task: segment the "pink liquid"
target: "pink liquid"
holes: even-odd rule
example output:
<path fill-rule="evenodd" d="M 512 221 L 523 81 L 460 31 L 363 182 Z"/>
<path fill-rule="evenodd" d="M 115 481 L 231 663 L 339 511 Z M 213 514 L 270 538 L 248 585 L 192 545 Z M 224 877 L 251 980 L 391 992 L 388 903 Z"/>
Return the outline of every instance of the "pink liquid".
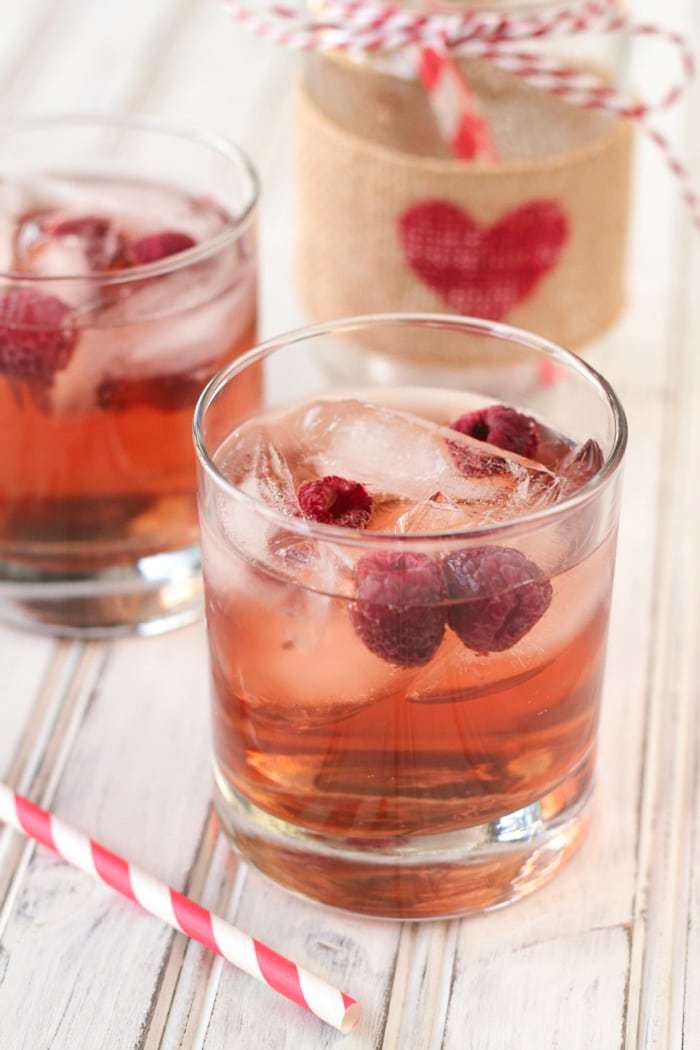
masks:
<path fill-rule="evenodd" d="M 615 538 L 611 533 L 590 544 L 596 525 L 590 518 L 540 529 L 514 542 L 548 577 L 553 592 L 548 608 L 522 639 L 505 651 L 474 652 L 449 628 L 428 663 L 401 667 L 369 650 L 353 625 L 353 555 L 334 561 L 331 548 L 314 563 L 301 541 L 260 524 L 250 529 L 244 513 L 227 520 L 205 515 L 204 548 L 213 683 L 215 747 L 220 774 L 233 790 L 266 813 L 300 828 L 369 850 L 494 821 L 553 793 L 571 791 L 591 775 L 606 638 Z M 382 458 L 372 444 L 383 432 L 366 435 L 376 422 L 353 402 L 337 429 L 312 426 L 298 412 L 251 422 L 219 450 L 219 466 L 245 490 L 281 507 L 289 506 L 298 483 L 315 474 L 336 473 L 366 483 L 375 499 L 369 529 L 387 532 L 447 532 L 485 520 L 507 520 L 517 510 L 516 496 L 494 491 L 494 501 L 456 498 L 466 481 L 443 460 L 420 476 L 428 445 L 411 446 L 410 426 Z M 350 872 L 329 858 L 305 865 L 239 837 L 239 843 L 259 866 L 288 885 L 337 906 L 384 915 L 440 914 L 493 902 L 513 875 L 512 865 L 456 880 L 417 866 L 409 879 L 405 871 L 390 877 L 360 865 Z M 389 405 L 444 424 L 454 418 L 455 396 L 409 390 L 392 392 Z M 555 476 L 571 451 L 572 442 L 540 427 L 540 455 Z M 534 463 L 521 511 L 557 498 L 536 480 L 543 464 Z M 422 482 L 447 490 L 454 485 L 452 501 L 418 498 Z M 263 477 L 272 444 L 285 458 L 285 469 L 276 464 L 272 481 Z M 257 454 L 258 479 L 241 478 L 242 451 L 249 457 Z M 321 451 L 303 446 L 304 436 L 322 443 Z M 353 426 L 363 427 L 364 442 L 354 440 Z M 463 408 L 471 408 L 470 395 L 458 395 Z"/>
<path fill-rule="evenodd" d="M 48 379 L 31 380 L 0 367 L 0 557 L 61 571 L 107 565 L 152 552 L 185 547 L 196 541 L 195 477 L 191 433 L 192 411 L 201 390 L 214 371 L 254 344 L 256 323 L 254 246 L 248 233 L 203 260 L 129 283 L 109 283 L 133 267 L 132 246 L 152 234 L 173 229 L 199 246 L 225 230 L 231 218 L 212 201 L 190 197 L 171 187 L 125 179 L 55 178 L 47 175 L 25 186 L 0 184 L 0 262 L 3 269 L 21 275 L 80 278 L 31 284 L 38 293 L 54 296 L 70 309 L 69 322 L 78 332 L 71 359 Z M 108 230 L 97 238 L 52 232 L 85 217 L 97 217 Z M 254 406 L 258 397 L 258 379 L 254 372 L 241 396 Z M 14 330 L 0 324 L 0 344 L 8 345 Z M 178 258 L 174 254 L 164 260 L 166 268 Z M 1 297 L 13 285 L 0 287 Z"/>

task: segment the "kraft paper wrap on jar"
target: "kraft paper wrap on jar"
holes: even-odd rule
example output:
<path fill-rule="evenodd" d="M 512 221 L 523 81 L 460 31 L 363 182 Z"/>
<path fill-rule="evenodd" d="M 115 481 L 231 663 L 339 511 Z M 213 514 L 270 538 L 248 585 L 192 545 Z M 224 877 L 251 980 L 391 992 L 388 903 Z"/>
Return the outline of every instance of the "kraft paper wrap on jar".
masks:
<path fill-rule="evenodd" d="M 628 122 L 565 102 L 480 59 L 460 60 L 460 67 L 476 96 L 498 148 L 498 161 L 469 163 L 453 157 L 438 130 L 424 88 L 415 78 L 396 76 L 370 63 L 334 55 L 311 55 L 298 95 L 298 274 L 304 307 L 315 321 L 361 313 L 412 310 L 470 315 L 518 325 L 575 350 L 602 334 L 618 316 L 624 304 L 624 269 L 630 193 L 633 132 Z M 384 354 L 420 359 L 421 347 L 401 345 L 363 347 Z"/>

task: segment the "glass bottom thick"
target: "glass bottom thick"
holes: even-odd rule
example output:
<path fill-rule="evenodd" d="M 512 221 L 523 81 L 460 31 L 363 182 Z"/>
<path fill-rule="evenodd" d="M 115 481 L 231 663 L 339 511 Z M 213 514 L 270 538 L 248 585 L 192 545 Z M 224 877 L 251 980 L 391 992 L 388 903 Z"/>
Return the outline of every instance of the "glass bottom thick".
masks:
<path fill-rule="evenodd" d="M 239 794 L 215 764 L 215 803 L 222 826 L 239 853 L 258 870 L 288 890 L 333 907 L 378 918 L 423 920 L 462 915 L 495 908 L 514 902 L 547 882 L 578 847 L 589 823 L 593 760 L 592 755 L 550 793 L 525 807 L 482 825 L 447 833 L 386 842 L 331 839 L 271 816 Z"/>
<path fill-rule="evenodd" d="M 187 548 L 143 557 L 134 562 L 69 574 L 48 571 L 16 563 L 0 562 L 0 620 L 15 627 L 52 635 L 85 638 L 97 638 L 132 634 L 152 635 L 166 632 L 197 620 L 202 614 L 201 560 L 198 547 Z"/>

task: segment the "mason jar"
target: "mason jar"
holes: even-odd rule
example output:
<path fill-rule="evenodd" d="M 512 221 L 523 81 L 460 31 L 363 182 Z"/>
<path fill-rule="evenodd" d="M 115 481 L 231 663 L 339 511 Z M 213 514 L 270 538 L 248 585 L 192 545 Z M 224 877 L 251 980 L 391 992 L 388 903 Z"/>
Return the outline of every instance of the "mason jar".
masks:
<path fill-rule="evenodd" d="M 298 229 L 297 278 L 305 311 L 313 321 L 386 310 L 437 311 L 507 322 L 578 350 L 600 337 L 620 314 L 623 304 L 633 136 L 630 123 L 608 112 L 572 104 L 483 58 L 454 58 L 493 143 L 493 155 L 468 161 L 455 156 L 440 130 L 418 70 L 419 49 L 415 46 L 389 52 L 311 52 L 306 59 L 297 99 L 298 149 Z M 624 82 L 627 47 L 626 35 L 591 31 L 521 41 L 515 49 L 545 56 L 562 67 L 594 74 L 613 87 Z M 332 374 L 371 378 L 376 370 L 407 382 L 417 363 L 423 377 L 426 358 L 437 368 L 432 347 L 387 339 L 381 347 L 364 345 L 359 337 L 353 351 L 326 362 Z M 487 347 L 488 367 L 471 366 L 470 386 L 520 387 L 540 378 L 509 357 L 500 370 Z M 470 9 L 494 16 L 554 16 L 572 6 L 538 0 L 471 0 Z M 459 370 L 456 357 L 445 356 L 441 366 Z M 464 5 L 443 4 L 442 10 L 455 12 Z"/>

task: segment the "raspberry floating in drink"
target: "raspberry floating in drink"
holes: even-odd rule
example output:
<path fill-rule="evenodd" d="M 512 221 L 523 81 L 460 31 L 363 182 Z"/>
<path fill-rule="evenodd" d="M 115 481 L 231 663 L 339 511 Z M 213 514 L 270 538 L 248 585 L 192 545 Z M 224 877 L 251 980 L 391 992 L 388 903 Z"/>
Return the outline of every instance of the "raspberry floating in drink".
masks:
<path fill-rule="evenodd" d="M 153 263 L 188 250 L 196 245 L 195 239 L 186 233 L 174 230 L 164 230 L 143 237 L 129 244 L 126 249 L 126 258 L 129 264 L 135 266 Z"/>
<path fill-rule="evenodd" d="M 372 510 L 372 499 L 363 485 L 334 475 L 329 475 L 319 480 L 303 482 L 297 494 L 302 513 L 307 517 L 321 523 L 354 528 L 364 528 L 369 522 Z"/>
<path fill-rule="evenodd" d="M 350 606 L 350 615 L 355 631 L 366 647 L 380 658 L 403 667 L 420 666 L 430 661 L 441 643 L 445 631 L 446 613 L 444 605 L 446 591 L 439 564 L 428 556 L 415 553 L 378 552 L 363 557 L 356 566 L 357 600 Z"/>
<path fill-rule="evenodd" d="M 519 454 L 528 457 L 533 457 L 536 451 L 538 440 L 536 423 L 534 419 L 504 405 L 493 405 L 464 414 L 452 423 L 453 429 L 476 439 Z"/>
<path fill-rule="evenodd" d="M 467 647 L 478 653 L 501 652 L 512 648 L 536 625 L 549 608 L 552 598 L 552 586 L 539 567 L 516 549 L 494 545 L 463 549 L 446 557 L 443 568 L 448 596 L 455 602 L 450 605 L 448 617 L 449 625 Z"/>
<path fill-rule="evenodd" d="M 27 288 L 17 287 L 0 294 L 0 372 L 12 380 L 50 383 L 57 372 L 67 367 L 75 348 L 78 337 L 72 310 L 57 297 Z"/>

